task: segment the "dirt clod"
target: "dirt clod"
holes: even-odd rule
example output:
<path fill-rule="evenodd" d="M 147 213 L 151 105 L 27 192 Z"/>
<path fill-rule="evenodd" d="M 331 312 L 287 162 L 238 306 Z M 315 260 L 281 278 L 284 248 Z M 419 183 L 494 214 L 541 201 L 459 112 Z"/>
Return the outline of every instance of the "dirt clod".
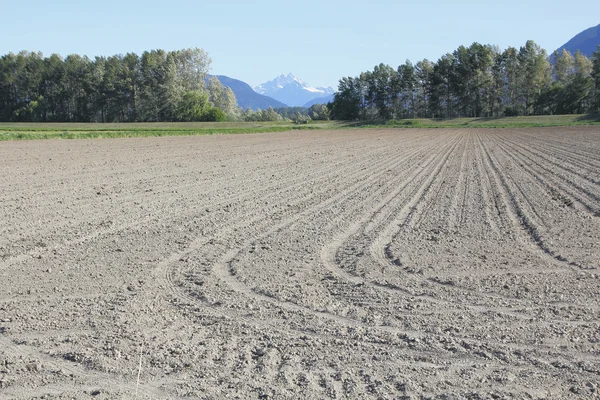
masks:
<path fill-rule="evenodd" d="M 468 130 L 372 129 L 196 137 L 0 142 L 0 398 L 136 398 L 403 399 L 509 399 L 532 398 L 583 399 L 598 397 L 600 297 L 598 291 L 600 248 L 600 127 Z"/>

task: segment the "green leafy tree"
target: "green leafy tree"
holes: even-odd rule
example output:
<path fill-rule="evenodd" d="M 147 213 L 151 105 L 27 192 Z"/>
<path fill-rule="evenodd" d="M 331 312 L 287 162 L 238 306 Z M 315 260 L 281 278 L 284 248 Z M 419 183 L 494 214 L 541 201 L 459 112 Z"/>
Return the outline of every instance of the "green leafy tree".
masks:
<path fill-rule="evenodd" d="M 600 45 L 597 49 L 593 54 L 591 58 L 592 66 L 591 78 L 592 84 L 592 101 L 591 110 L 594 112 L 600 112 Z"/>
<path fill-rule="evenodd" d="M 51 56 L 44 59 L 44 66 L 42 76 L 41 88 L 44 98 L 42 110 L 42 121 L 67 121 L 67 92 L 64 84 L 66 77 L 65 65 L 62 57 L 56 54 L 52 54 Z"/>
<path fill-rule="evenodd" d="M 275 111 L 272 107 L 270 107 L 266 110 L 261 110 L 260 113 L 261 114 L 260 121 L 279 121 L 283 120 L 282 116 Z"/>
<path fill-rule="evenodd" d="M 168 53 L 162 50 L 154 50 L 150 52 L 144 52 L 141 57 L 141 87 L 139 99 L 139 105 L 140 119 L 144 121 L 170 121 L 176 119 L 176 109 L 185 91 L 186 85 L 180 74 L 178 77 L 177 53 L 172 52 Z"/>
<path fill-rule="evenodd" d="M 516 116 L 524 113 L 524 107 L 519 100 L 520 85 L 521 85 L 520 73 L 519 54 L 517 49 L 513 47 L 508 47 L 502 54 L 501 61 L 502 69 L 504 73 L 505 80 L 505 84 L 503 96 L 503 104 L 505 109 L 504 113 L 508 116 Z"/>
<path fill-rule="evenodd" d="M 94 120 L 93 115 L 93 88 L 91 84 L 92 80 L 92 63 L 87 57 L 83 57 L 77 54 L 73 54 L 66 57 L 64 61 L 65 74 L 64 78 L 64 89 L 67 102 L 67 121 L 89 122 Z"/>
<path fill-rule="evenodd" d="M 490 112 L 490 116 L 496 117 L 504 115 L 505 110 L 503 101 L 506 79 L 504 67 L 504 54 L 496 49 L 491 68 L 491 80 L 489 102 L 490 100 L 489 108 Z"/>
<path fill-rule="evenodd" d="M 521 79 L 519 87 L 519 97 L 524 106 L 524 114 L 529 115 L 534 113 L 534 105 L 544 89 L 550 85 L 551 79 L 551 68 L 546 51 L 541 48 L 534 41 L 528 40 L 526 45 L 520 48 L 518 57 L 519 63 L 519 74 Z"/>
<path fill-rule="evenodd" d="M 369 86 L 370 84 L 369 93 L 372 93 L 372 100 L 377 112 L 378 117 L 384 119 L 389 119 L 394 117 L 397 96 L 398 78 L 396 70 L 388 65 L 382 64 L 378 64 L 370 75 Z"/>
<path fill-rule="evenodd" d="M 363 103 L 362 86 L 359 78 L 346 77 L 339 80 L 338 90 L 334 96 L 334 100 L 331 107 L 331 114 L 332 118 L 340 120 L 354 120 L 359 118 L 362 104 Z"/>
<path fill-rule="evenodd" d="M 237 100 L 233 91 L 228 87 L 223 86 L 217 77 L 213 76 L 208 79 L 208 87 L 209 99 L 215 107 L 223 111 L 229 120 L 237 120 L 240 114 L 240 110 L 237 104 Z"/>
<path fill-rule="evenodd" d="M 42 97 L 41 86 L 43 74 L 43 59 L 41 53 L 36 53 L 24 51 L 17 54 L 10 53 L 4 56 L 0 60 L 0 116 L 4 120 L 26 121 L 27 120 L 40 120 L 42 116 Z"/>
<path fill-rule="evenodd" d="M 433 67 L 433 71 L 430 77 L 431 92 L 429 100 L 430 104 L 429 108 L 430 108 L 433 116 L 439 118 L 447 118 L 453 115 L 453 96 L 451 84 L 454 71 L 454 55 L 450 54 L 446 54 L 439 59 L 437 63 Z"/>
<path fill-rule="evenodd" d="M 575 60 L 571 53 L 564 48 L 560 54 L 556 50 L 553 54 L 554 62 L 553 69 L 553 73 L 555 77 L 555 82 L 563 87 L 567 85 L 574 71 L 574 64 Z"/>
<path fill-rule="evenodd" d="M 120 121 L 139 121 L 138 111 L 139 93 L 139 89 L 141 85 L 141 68 L 140 59 L 138 55 L 134 53 L 128 53 L 123 58 L 119 76 L 118 101 L 120 111 L 119 116 Z"/>
<path fill-rule="evenodd" d="M 431 83 L 433 72 L 433 63 L 426 59 L 425 60 L 417 62 L 415 66 L 415 74 L 416 80 L 414 108 L 416 117 L 425 118 L 433 117 L 429 105 L 429 101 L 432 90 Z"/>
<path fill-rule="evenodd" d="M 494 52 L 492 46 L 482 45 L 478 43 L 474 43 L 469 47 L 460 46 L 454 53 L 454 59 L 455 63 L 454 67 L 455 73 L 453 84 L 454 89 L 460 105 L 461 115 L 473 117 L 488 116 L 491 111 L 489 107 L 493 84 L 492 66 L 494 58 Z"/>
<path fill-rule="evenodd" d="M 417 85 L 417 79 L 414 66 L 410 61 L 406 60 L 406 62 L 398 67 L 397 73 L 399 84 L 399 90 L 400 90 L 396 115 L 397 114 L 400 118 L 414 118 L 416 109 L 415 104 L 415 97 Z"/>
<path fill-rule="evenodd" d="M 224 111 L 220 109 L 215 107 L 211 107 L 207 112 L 204 117 L 204 121 L 213 122 L 222 122 L 226 120 L 227 116 Z"/>
<path fill-rule="evenodd" d="M 197 48 L 189 48 L 168 53 L 173 60 L 175 71 L 174 70 L 176 84 L 182 86 L 184 91 L 196 91 L 204 89 L 206 80 L 210 66 L 211 60 L 207 53 L 203 49 Z"/>
<path fill-rule="evenodd" d="M 574 72 L 571 80 L 565 91 L 565 96 L 568 100 L 568 113 L 583 113 L 588 111 L 591 107 L 593 102 L 592 97 L 593 79 L 592 77 L 593 63 L 584 55 L 581 52 L 577 51 L 574 57 Z"/>
<path fill-rule="evenodd" d="M 189 91 L 184 93 L 178 105 L 177 116 L 177 120 L 187 122 L 194 122 L 207 121 L 209 118 L 209 113 L 213 111 L 214 108 L 209 101 L 208 93 L 198 90 L 196 91 Z"/>
<path fill-rule="evenodd" d="M 280 115 L 285 119 L 294 120 L 298 119 L 298 115 L 300 115 L 301 119 L 308 119 L 307 109 L 304 107 L 297 106 L 295 107 L 282 107 L 274 108 L 274 111 Z"/>
<path fill-rule="evenodd" d="M 329 120 L 330 118 L 330 111 L 326 104 L 315 104 L 308 108 L 308 116 L 313 120 Z"/>
<path fill-rule="evenodd" d="M 253 122 L 279 121 L 280 121 L 284 118 L 279 114 L 271 107 L 266 110 L 260 110 L 254 111 L 250 109 L 245 110 L 242 114 L 241 117 L 244 121 Z"/>

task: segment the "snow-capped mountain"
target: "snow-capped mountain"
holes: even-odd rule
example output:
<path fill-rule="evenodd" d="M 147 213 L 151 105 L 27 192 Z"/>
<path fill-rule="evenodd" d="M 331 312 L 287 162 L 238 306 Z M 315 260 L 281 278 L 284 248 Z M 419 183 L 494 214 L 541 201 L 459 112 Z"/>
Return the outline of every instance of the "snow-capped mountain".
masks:
<path fill-rule="evenodd" d="M 253 88 L 257 93 L 271 97 L 289 106 L 301 106 L 314 99 L 324 97 L 332 94 L 335 92 L 333 88 L 329 87 L 326 88 L 322 87 L 315 88 L 290 73 L 287 76 L 283 74 L 272 80 L 264 83 Z"/>
<path fill-rule="evenodd" d="M 285 107 L 285 104 L 265 95 L 262 95 L 256 92 L 245 82 L 222 75 L 216 75 L 222 85 L 231 88 L 235 95 L 238 104 L 243 110 L 250 108 L 254 110 L 260 109 L 265 110 L 270 107 L 274 108 Z"/>

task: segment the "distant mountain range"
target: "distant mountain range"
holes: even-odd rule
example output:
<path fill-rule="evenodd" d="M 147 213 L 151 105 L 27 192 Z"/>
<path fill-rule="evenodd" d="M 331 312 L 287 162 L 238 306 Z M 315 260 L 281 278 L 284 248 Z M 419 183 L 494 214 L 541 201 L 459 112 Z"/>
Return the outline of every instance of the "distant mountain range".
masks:
<path fill-rule="evenodd" d="M 274 79 L 254 87 L 254 91 L 260 94 L 268 96 L 277 100 L 291 107 L 300 106 L 304 106 L 308 103 L 318 98 L 323 98 L 331 95 L 335 92 L 333 88 L 329 87 L 319 87 L 315 88 L 290 73 L 287 75 L 281 75 Z"/>
<path fill-rule="evenodd" d="M 600 43 L 600 25 L 589 28 L 583 31 L 575 36 L 557 50 L 559 54 L 560 54 L 564 48 L 574 55 L 578 49 L 583 54 L 589 57 L 597 50 Z"/>
<path fill-rule="evenodd" d="M 333 100 L 334 95 L 334 91 L 331 87 L 325 88 L 314 88 L 293 75 L 293 74 L 281 75 L 273 80 L 257 86 L 253 88 L 245 82 L 222 75 L 215 75 L 224 86 L 231 88 L 235 95 L 239 106 L 244 109 L 250 108 L 254 110 L 261 109 L 288 107 L 304 107 L 308 108 L 314 104 L 325 104 Z"/>
<path fill-rule="evenodd" d="M 223 85 L 231 88 L 236 96 L 239 106 L 244 109 L 250 108 L 255 110 L 262 109 L 286 107 L 309 107 L 315 104 L 324 104 L 333 101 L 335 90 L 330 87 L 313 87 L 292 74 L 281 75 L 272 80 L 253 87 L 242 81 L 221 75 L 216 76 Z M 572 55 L 579 51 L 588 57 L 598 50 L 600 43 L 600 25 L 596 25 L 581 32 L 556 50 L 560 53 L 564 49 L 568 50 Z"/>
<path fill-rule="evenodd" d="M 235 95 L 239 106 L 244 109 L 248 109 L 249 108 L 254 110 L 261 109 L 267 109 L 270 107 L 277 108 L 282 107 L 286 107 L 286 104 L 264 95 L 262 95 L 256 92 L 245 82 L 222 75 L 216 75 L 222 85 L 231 88 Z"/>
<path fill-rule="evenodd" d="M 316 98 L 304 104 L 303 107 L 308 108 L 315 104 L 326 104 L 330 102 L 333 102 L 335 94 L 329 94 L 329 95 L 322 97 Z"/>

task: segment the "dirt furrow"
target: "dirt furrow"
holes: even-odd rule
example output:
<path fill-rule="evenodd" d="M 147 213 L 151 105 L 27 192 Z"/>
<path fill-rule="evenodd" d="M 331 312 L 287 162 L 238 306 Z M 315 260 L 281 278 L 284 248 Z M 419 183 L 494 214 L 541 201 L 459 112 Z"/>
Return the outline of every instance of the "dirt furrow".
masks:
<path fill-rule="evenodd" d="M 600 228 L 591 209 L 597 205 L 597 127 L 503 130 L 449 130 L 389 129 L 220 136 L 84 141 L 13 142 L 0 144 L 0 199 L 5 206 L 0 216 L 0 277 L 5 289 L 0 292 L 0 398 L 133 398 L 185 398 L 299 398 L 318 399 L 366 398 L 588 398 L 598 392 L 598 343 L 600 339 L 600 279 L 595 270 L 583 270 L 569 261 L 592 267 L 598 258 Z M 574 209 L 551 197 L 571 198 Z"/>
<path fill-rule="evenodd" d="M 531 154 L 535 154 L 527 149 L 524 151 L 513 143 L 509 144 L 503 139 L 499 139 L 497 143 L 499 147 L 504 149 L 507 155 L 516 161 L 522 169 L 528 171 L 540 184 L 546 188 L 550 195 L 555 197 L 567 206 L 573 206 L 573 200 L 577 202 L 594 217 L 600 216 L 600 185 L 589 186 L 580 181 L 587 178 L 583 175 L 575 174 L 562 166 L 561 164 L 548 162 L 547 158 L 535 155 L 538 159 L 532 158 Z M 546 167 L 545 165 L 553 165 L 555 168 Z"/>
<path fill-rule="evenodd" d="M 572 223 L 583 227 L 591 225 L 595 226 L 599 223 L 597 218 L 589 216 L 583 218 L 564 204 L 557 205 L 553 191 L 548 188 L 548 178 L 540 178 L 525 167 L 523 163 L 516 160 L 509 151 L 499 145 L 500 154 L 506 161 L 503 165 L 511 165 L 513 172 L 508 180 L 505 173 L 502 178 L 506 185 L 511 185 L 513 189 L 510 193 L 517 207 L 518 214 L 527 230 L 538 247 L 559 261 L 571 267 L 575 267 L 585 270 L 597 269 L 600 265 L 594 255 L 590 254 L 586 257 L 581 257 L 581 249 L 594 248 L 595 242 L 594 237 L 589 235 L 582 236 L 580 230 L 573 232 L 580 242 L 574 250 L 568 238 L 573 234 L 566 229 L 564 224 L 560 224 L 561 230 L 556 232 L 557 221 L 567 219 Z M 522 188 L 527 185 L 527 192 Z"/>

